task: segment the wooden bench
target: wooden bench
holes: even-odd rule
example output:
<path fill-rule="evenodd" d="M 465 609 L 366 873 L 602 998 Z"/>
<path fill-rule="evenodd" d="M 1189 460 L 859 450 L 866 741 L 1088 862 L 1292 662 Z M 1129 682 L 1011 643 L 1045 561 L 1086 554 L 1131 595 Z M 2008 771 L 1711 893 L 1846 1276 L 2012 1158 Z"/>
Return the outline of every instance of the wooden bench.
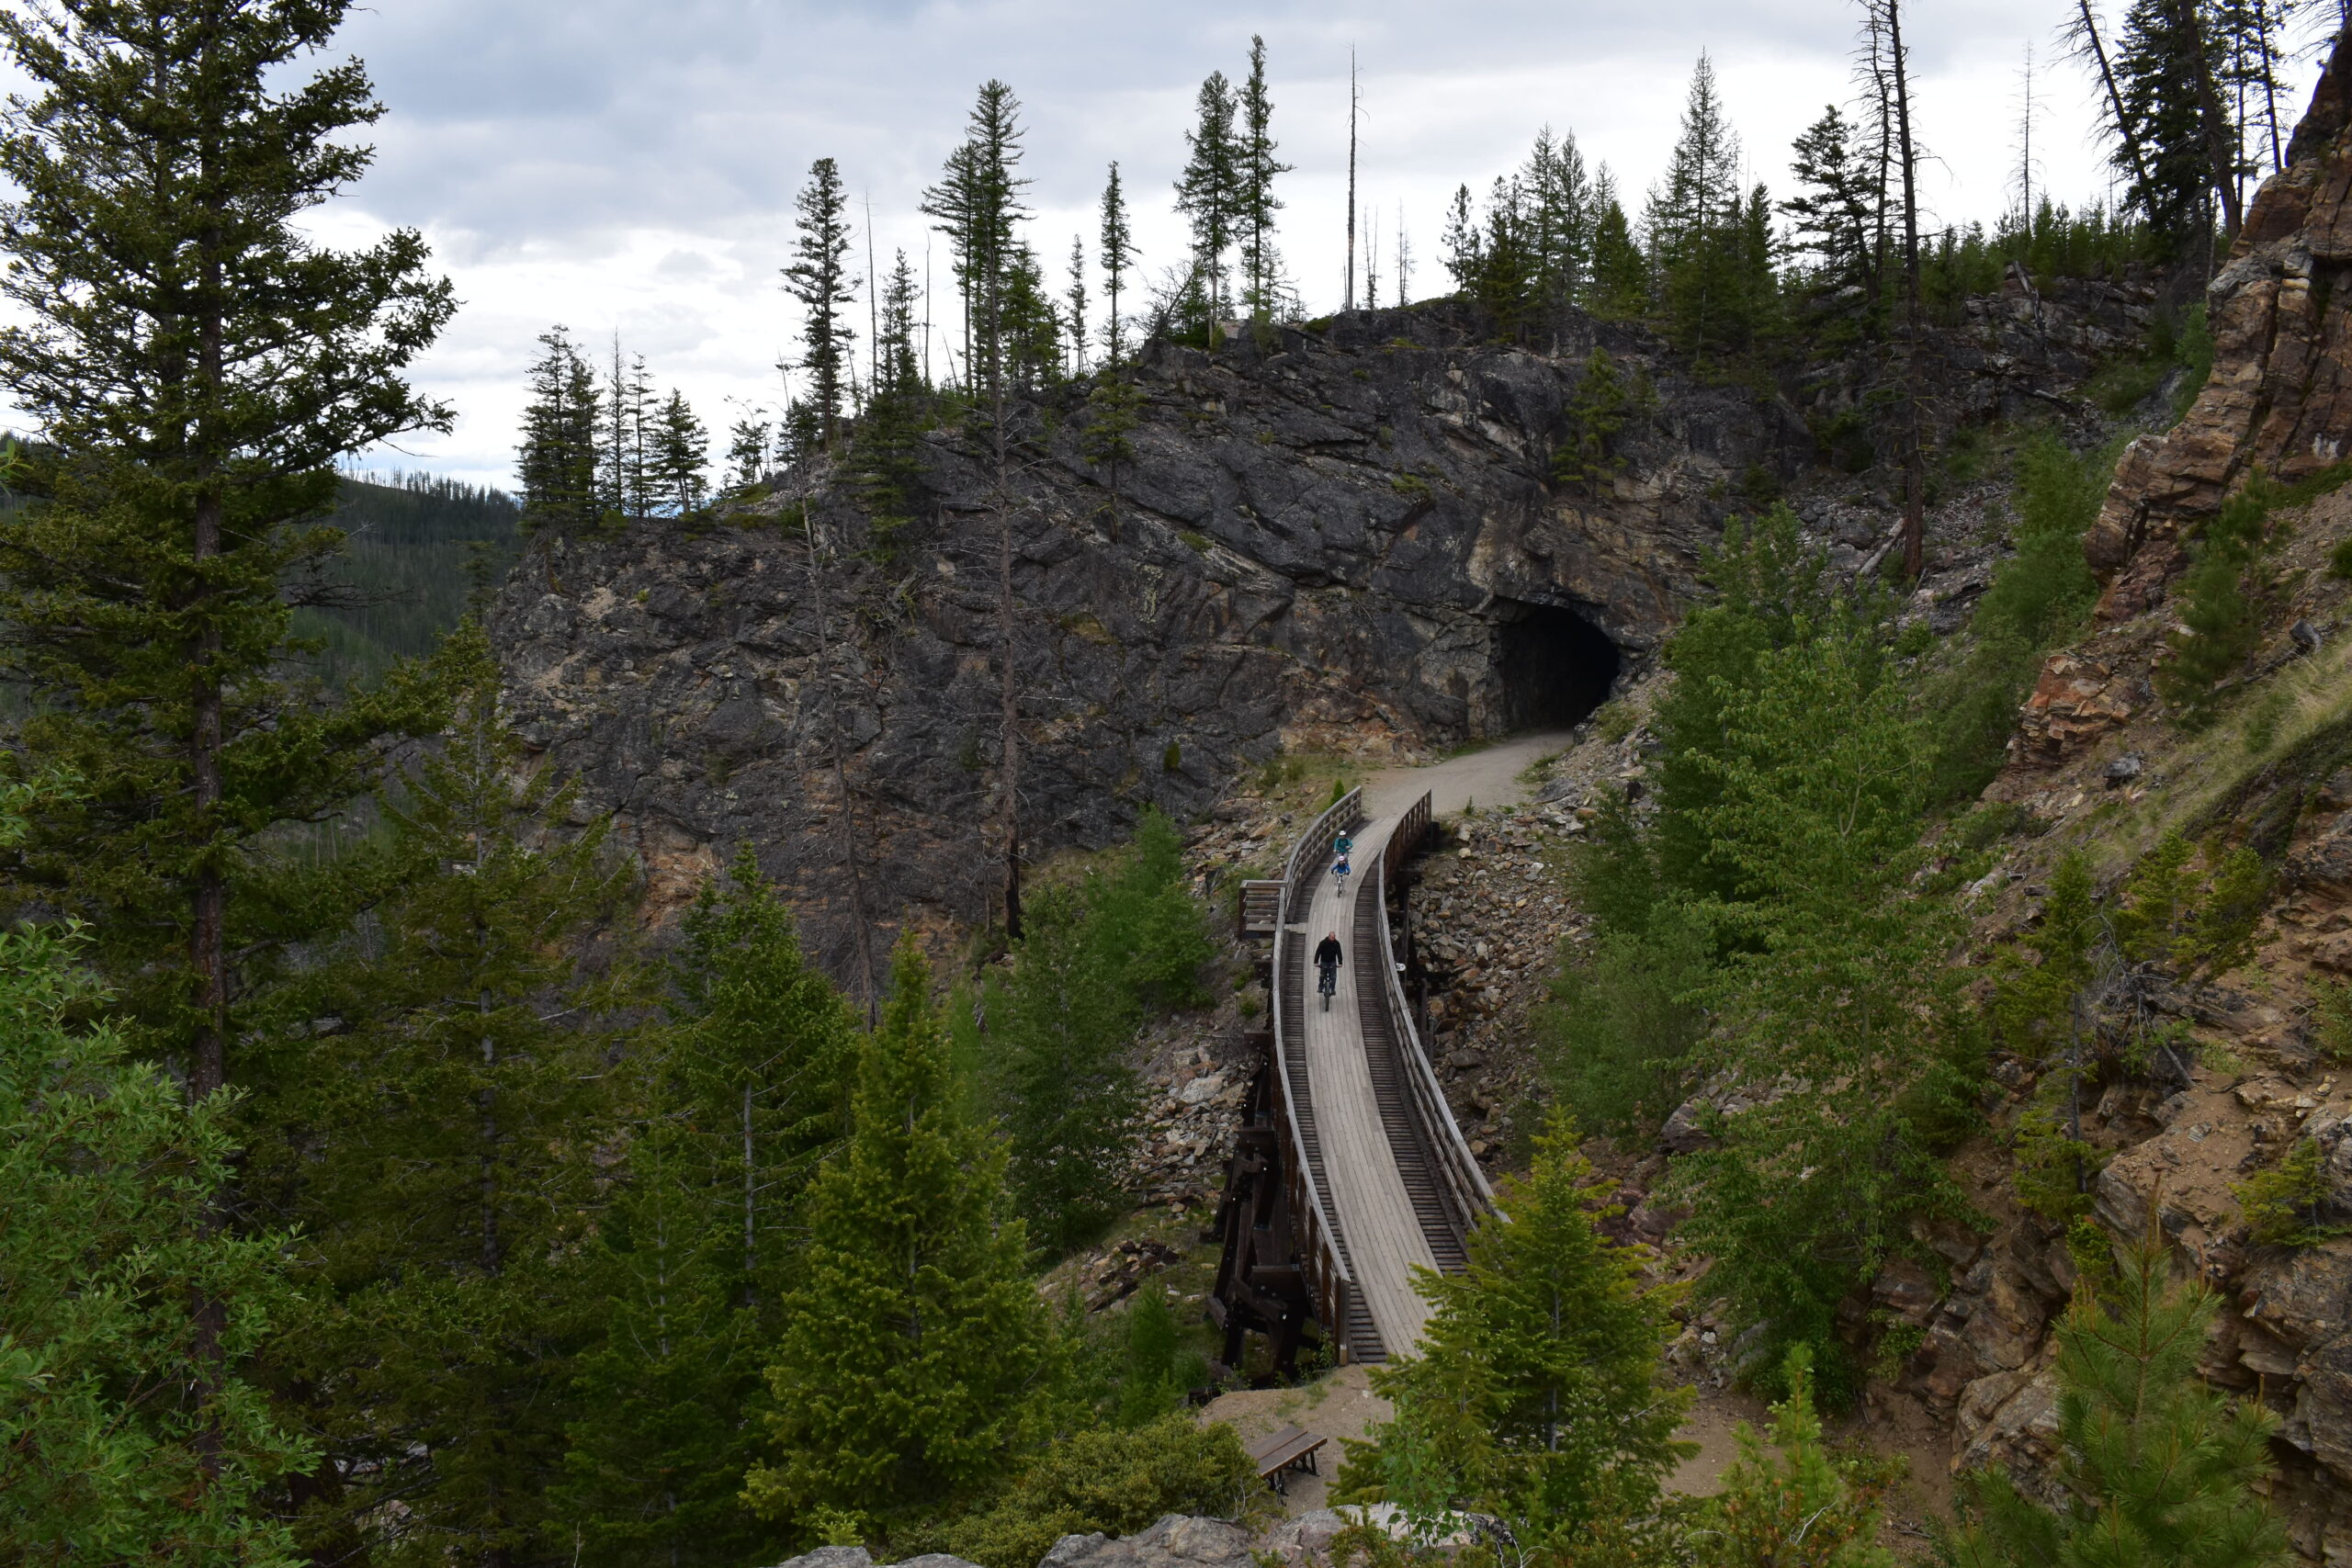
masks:
<path fill-rule="evenodd" d="M 1295 1425 L 1288 1425 L 1248 1446 L 1248 1450 L 1261 1477 L 1278 1493 L 1285 1491 L 1283 1474 L 1296 1468 L 1311 1473 L 1319 1473 L 1316 1454 L 1329 1440 L 1324 1436 L 1310 1433 Z"/>

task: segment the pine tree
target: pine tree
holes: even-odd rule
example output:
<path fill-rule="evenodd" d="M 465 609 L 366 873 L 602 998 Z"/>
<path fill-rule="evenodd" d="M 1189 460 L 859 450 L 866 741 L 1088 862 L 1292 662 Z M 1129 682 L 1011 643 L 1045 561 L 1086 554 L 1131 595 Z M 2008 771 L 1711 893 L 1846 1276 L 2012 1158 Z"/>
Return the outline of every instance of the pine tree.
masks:
<path fill-rule="evenodd" d="M 1007 377 L 1012 386 L 1023 391 L 1035 391 L 1060 375 L 1062 325 L 1036 255 L 1023 243 L 1013 247 L 1001 303 L 1001 335 Z"/>
<path fill-rule="evenodd" d="M 1044 1358 L 1045 1315 L 1028 1277 L 1026 1231 L 1006 1213 L 1003 1156 L 969 1116 L 950 1065 L 947 1036 L 930 997 L 929 972 L 910 938 L 900 944 L 883 1021 L 861 1049 L 849 1145 L 821 1170 L 808 1197 L 808 1245 L 786 1308 L 787 1325 L 767 1376 L 776 1404 L 767 1418 L 775 1459 L 751 1472 L 745 1492 L 754 1507 L 805 1537 L 820 1516 L 890 1519 L 970 1491 L 1001 1472 L 1024 1444 Z"/>
<path fill-rule="evenodd" d="M 1449 207 L 1441 238 L 1444 264 L 1454 281 L 1457 294 L 1473 295 L 1482 274 L 1483 240 L 1468 186 L 1459 185 Z"/>
<path fill-rule="evenodd" d="M 1133 242 L 1117 163 L 1111 164 L 1102 198 L 1098 259 L 1104 274 L 1108 313 L 1102 340 L 1107 367 L 1117 366 L 1126 354 L 1120 304 L 1125 277 L 1138 255 Z"/>
<path fill-rule="evenodd" d="M 214 1213 L 234 1161 L 226 1094 L 183 1105 L 180 1089 L 163 1070 L 135 1062 L 121 1031 L 101 1019 L 107 1000 L 81 962 L 84 938 L 28 924 L 0 934 L 0 1540 L 12 1563 L 292 1564 L 290 1532 L 266 1516 L 261 1489 L 317 1457 L 277 1427 L 241 1368 L 290 1304 L 280 1261 L 287 1236 L 230 1235 Z M 21 835 L 29 794 L 13 789 L 0 805 L 0 835 Z"/>
<path fill-rule="evenodd" d="M 769 469 L 772 428 L 768 421 L 747 414 L 735 421 L 729 433 L 727 493 L 735 496 L 747 496 L 763 483 Z"/>
<path fill-rule="evenodd" d="M 793 262 L 782 270 L 786 290 L 803 308 L 801 367 L 810 376 L 810 396 L 820 420 L 821 439 L 828 448 L 835 445 L 841 430 L 854 333 L 842 310 L 856 298 L 857 281 L 844 267 L 852 239 L 846 218 L 846 195 L 834 159 L 820 158 L 811 165 L 808 181 L 797 197 Z"/>
<path fill-rule="evenodd" d="M 598 1310 L 579 1264 L 605 1176 L 596 1155 L 616 1122 L 597 1019 L 625 999 L 622 972 L 597 977 L 574 958 L 582 936 L 616 910 L 628 874 L 605 851 L 605 824 L 571 829 L 576 791 L 530 769 L 499 710 L 500 672 L 480 623 L 469 620 L 452 634 L 439 660 L 456 705 L 445 737 L 384 812 L 390 825 L 389 897 L 283 1004 L 288 1019 L 322 1021 L 278 1032 L 256 1119 L 277 1136 L 253 1155 L 254 1199 L 299 1224 L 302 1306 L 272 1357 L 282 1396 L 328 1454 L 316 1486 L 296 1496 L 304 1547 L 318 1554 L 369 1549 L 380 1562 L 500 1561 L 534 1547 L 548 1518 L 547 1478 L 560 1467 L 572 1358 L 594 1340 Z M 401 1532 L 371 1544 L 397 1499 Z"/>
<path fill-rule="evenodd" d="M 1005 369 L 1002 338 L 1005 298 L 1017 247 L 1018 223 L 1027 214 L 1020 195 L 1031 181 L 1016 173 L 1022 157 L 1019 102 L 1007 85 L 993 79 L 982 85 L 967 121 L 967 141 L 948 157 L 942 183 L 927 190 L 921 209 L 948 239 L 964 306 L 967 378 L 969 387 L 993 394 Z"/>
<path fill-rule="evenodd" d="M 1741 347 L 1746 283 L 1739 245 L 1739 143 L 1724 115 L 1711 59 L 1703 52 L 1694 68 L 1679 137 L 1663 185 L 1653 190 L 1645 223 L 1670 328 L 1681 346 L 1703 357 Z"/>
<path fill-rule="evenodd" d="M 2059 1327 L 2058 1479 L 2067 1500 L 2053 1512 L 2025 1497 L 2003 1472 L 1976 1472 L 1964 1482 L 1965 1521 L 1948 1545 L 1958 1568 L 2002 1568 L 2023 1562 L 2063 1568 L 2260 1568 L 2289 1561 L 2285 1529 L 2263 1497 L 2276 1472 L 2267 1448 L 2278 1419 L 2255 1400 L 2230 1401 L 2204 1385 L 2197 1372 L 2219 1304 L 2200 1280 L 2174 1287 L 2165 1244 L 2154 1235 L 2123 1247 L 2111 1280 L 2081 1283 Z"/>
<path fill-rule="evenodd" d="M 1141 1095 L 1124 1055 L 1142 1015 L 1136 998 L 1122 982 L 1120 955 L 1108 951 L 1078 891 L 1065 886 L 1039 890 L 1024 906 L 1024 928 L 1009 980 L 986 992 L 991 1096 L 1008 1134 L 1011 1180 L 1022 1212 L 1040 1244 L 1057 1253 L 1087 1238 L 1125 1206 L 1117 1178 Z"/>
<path fill-rule="evenodd" d="M 682 923 L 684 949 L 673 965 L 673 1035 L 668 1064 L 694 1116 L 699 1163 L 741 1245 L 729 1262 L 729 1298 L 748 1303 L 776 1302 L 788 1283 L 788 1263 L 797 1246 L 797 1208 L 820 1158 L 836 1148 L 849 1129 L 849 1101 L 857 1053 L 855 1021 L 845 1000 L 800 950 L 792 909 L 761 882 L 756 863 L 747 852 L 739 857 L 723 884 L 707 884 Z"/>
<path fill-rule="evenodd" d="M 582 1359 L 565 1457 L 569 1478 L 557 1494 L 558 1513 L 611 1562 L 740 1563 L 781 1544 L 744 1509 L 740 1493 L 762 1446 L 755 1404 L 767 1357 L 784 1328 L 783 1299 L 798 1250 L 802 1201 L 818 1161 L 842 1139 L 856 1028 L 842 996 L 801 957 L 791 910 L 762 884 L 755 861 L 742 853 L 724 878 L 707 884 L 682 924 L 684 947 L 673 964 L 669 1024 L 634 1058 L 636 1120 L 623 1187 L 601 1223 L 591 1263 L 597 1294 L 611 1303 L 601 1344 Z"/>
<path fill-rule="evenodd" d="M 1272 108 L 1265 74 L 1265 50 L 1262 37 L 1252 35 L 1250 71 L 1238 104 L 1241 128 L 1236 156 L 1239 186 L 1235 213 L 1243 284 L 1242 302 L 1255 318 L 1270 319 L 1280 306 L 1281 265 L 1273 237 L 1276 214 L 1284 205 L 1273 193 L 1274 179 L 1293 167 L 1277 161 L 1270 130 Z"/>
<path fill-rule="evenodd" d="M 405 682 L 334 703 L 315 687 L 282 678 L 304 651 L 289 636 L 290 602 L 318 581 L 341 536 L 318 525 L 336 504 L 338 457 L 403 432 L 449 429 L 452 414 L 401 379 L 455 309 L 447 282 L 426 275 L 427 246 L 405 228 L 358 252 L 321 245 L 300 217 L 363 175 L 372 151 L 345 133 L 381 114 L 358 61 L 300 73 L 342 24 L 341 0 L 194 9 L 156 0 L 0 12 L 0 37 L 33 89 L 8 110 L 0 168 L 16 193 L 0 220 L 1 291 L 21 313 L 0 335 L 0 386 L 41 433 L 44 501 L 0 518 L 0 660 L 40 711 L 19 732 L 20 760 L 86 780 L 82 795 L 41 800 L 11 869 L 23 892 L 93 921 L 94 949 L 148 1044 L 181 1063 L 192 1099 L 224 1084 L 241 976 L 283 945 L 294 912 L 266 908 L 264 848 L 282 824 L 323 819 L 367 786 L 385 739 L 429 725 L 432 705 Z"/>
<path fill-rule="evenodd" d="M 708 433 L 679 392 L 673 389 L 663 402 L 653 428 L 647 469 L 649 491 L 660 498 L 661 509 L 682 520 L 690 520 L 702 510 L 707 496 L 707 464 Z"/>
<path fill-rule="evenodd" d="M 1228 251 L 1240 226 L 1244 148 L 1235 136 L 1236 95 L 1220 71 L 1204 80 L 1196 98 L 1197 125 L 1185 133 L 1191 155 L 1176 185 L 1177 210 L 1187 217 L 1191 228 L 1193 267 L 1205 291 L 1210 320 L 1222 320 L 1226 312 Z"/>
<path fill-rule="evenodd" d="M 1595 204 L 1599 214 L 1595 225 L 1591 279 L 1586 294 L 1587 308 L 1605 319 L 1627 319 L 1647 310 L 1650 292 L 1650 265 L 1634 238 L 1630 220 L 1611 188 L 1606 168 L 1596 182 Z"/>
<path fill-rule="evenodd" d="M 1088 299 L 1084 275 L 1086 261 L 1083 237 L 1074 235 L 1069 260 L 1069 283 L 1064 297 L 1067 311 L 1064 321 L 1068 333 L 1069 355 L 1067 372 L 1072 378 L 1083 374 L 1087 333 L 1086 316 Z"/>
<path fill-rule="evenodd" d="M 1894 1558 L 1876 1543 L 1882 1521 L 1881 1499 L 1892 1476 L 1886 1462 L 1839 1461 L 1827 1450 L 1813 1398 L 1810 1356 L 1804 1346 L 1792 1348 L 1781 1377 L 1787 1393 L 1773 1404 L 1770 1445 L 1744 1422 L 1735 1433 L 1740 1458 L 1724 1472 L 1722 1489 L 1705 1501 L 1695 1538 L 1702 1568 L 1894 1568 Z"/>
<path fill-rule="evenodd" d="M 855 435 L 852 465 L 854 479 L 877 549 L 888 553 L 897 532 L 913 521 L 922 476 L 918 440 L 929 419 L 930 389 L 923 384 L 914 345 L 917 284 L 902 250 L 882 290 L 876 349 L 876 386 Z"/>
<path fill-rule="evenodd" d="M 517 457 L 522 527 L 528 533 L 543 529 L 582 534 L 600 526 L 598 434 L 599 400 L 592 369 L 560 324 L 538 338 L 546 352 L 529 371 L 529 396 Z"/>
<path fill-rule="evenodd" d="M 2238 186 L 2240 158 L 2236 134 L 2226 120 L 2214 63 L 2222 45 L 2214 34 L 2211 7 L 2199 0 L 2133 0 L 2124 17 L 2112 63 L 2120 93 L 2118 112 L 2127 117 L 2133 132 L 2130 145 L 2141 161 L 2130 167 L 2129 199 L 2143 209 L 2153 231 L 2177 250 L 2202 237 L 2208 244 L 2217 225 L 2223 239 L 2234 234 L 2239 221 Z"/>
<path fill-rule="evenodd" d="M 1792 172 L 1800 188 L 1798 195 L 1780 204 L 1792 220 L 1795 246 L 1815 257 L 1815 288 L 1826 310 L 1870 324 L 1876 323 L 1881 290 L 1881 261 L 1871 244 L 1871 217 L 1877 199 L 1855 130 L 1834 103 L 1792 144 Z"/>
<path fill-rule="evenodd" d="M 1580 296 L 1590 270 L 1596 218 L 1592 185 L 1572 132 L 1555 139 L 1547 126 L 1540 131 L 1518 182 L 1527 199 L 1525 239 L 1539 306 L 1551 318 Z"/>
<path fill-rule="evenodd" d="M 1663 1479 L 1690 1450 L 1673 1438 L 1689 1394 L 1660 1384 L 1660 1354 L 1675 1329 L 1668 1314 L 1675 1292 L 1641 1283 L 1647 1250 L 1614 1243 L 1599 1229 L 1611 1188 L 1577 1151 L 1576 1129 L 1555 1111 L 1538 1139 L 1532 1169 L 1498 1192 L 1498 1213 L 1481 1222 L 1469 1238 L 1467 1269 L 1456 1275 L 1419 1274 L 1415 1285 L 1432 1305 L 1419 1350 L 1373 1371 L 1374 1390 L 1396 1403 L 1398 1420 L 1351 1450 L 1342 1483 L 1361 1498 L 1375 1488 L 1409 1507 L 1417 1470 L 1436 1482 L 1441 1507 L 1469 1506 L 1503 1517 L 1522 1551 L 1563 1551 L 1654 1513 Z M 1399 1451 L 1398 1437 L 1421 1439 L 1429 1454 Z"/>

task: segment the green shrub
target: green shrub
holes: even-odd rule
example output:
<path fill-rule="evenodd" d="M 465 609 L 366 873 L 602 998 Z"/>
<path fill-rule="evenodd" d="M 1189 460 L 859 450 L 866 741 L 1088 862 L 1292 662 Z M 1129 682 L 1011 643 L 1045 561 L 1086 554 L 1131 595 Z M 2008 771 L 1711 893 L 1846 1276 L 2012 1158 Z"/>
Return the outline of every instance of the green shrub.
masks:
<path fill-rule="evenodd" d="M 1713 937 L 1700 921 L 1671 906 L 1654 916 L 1644 932 L 1613 931 L 1597 938 L 1589 951 L 1566 961 L 1553 984 L 1551 1003 L 1537 1015 L 1538 1050 L 1556 1095 L 1582 1124 L 1600 1132 L 1647 1138 L 1689 1094 L 1693 1076 L 1693 1054 L 1705 1030 L 1706 1013 L 1697 996 L 1713 969 Z"/>
<path fill-rule="evenodd" d="M 2102 451 L 2077 456 L 2046 434 L 2030 440 L 2018 456 L 2017 469 L 2018 520 L 2011 537 L 2016 552 L 1998 568 L 1970 624 L 1973 646 L 1965 658 L 1935 684 L 1926 705 L 1935 718 L 1935 795 L 1948 802 L 1980 792 L 2001 764 L 2019 705 L 2039 671 L 2044 650 L 2068 638 L 2080 626 L 2097 597 L 2097 584 L 2081 555 L 2081 538 L 2098 514 L 2112 467 L 2112 453 Z"/>
<path fill-rule="evenodd" d="M 2334 1063 L 2352 1059 L 2352 985 L 2343 981 L 2323 979 L 2314 981 L 2312 1031 L 2313 1044 L 2323 1056 Z"/>
<path fill-rule="evenodd" d="M 1247 1452 L 1230 1425 L 1198 1426 L 1187 1413 L 1178 1412 L 1134 1430 L 1095 1429 L 1076 1433 L 1046 1450 L 987 1508 L 949 1524 L 940 1532 L 945 1551 L 989 1568 L 1033 1568 L 1063 1535 L 1077 1533 L 1129 1534 L 1170 1513 L 1232 1517 L 1258 1507 L 1264 1491 Z"/>
<path fill-rule="evenodd" d="M 2258 468 L 2223 504 L 2191 547 L 2192 563 L 2176 589 L 2177 614 L 2182 627 L 2168 639 L 2172 656 L 2156 672 L 2155 686 L 2182 728 L 2199 728 L 2213 718 L 2215 686 L 2241 669 L 2261 640 L 2261 602 L 2269 586 L 2259 568 L 2270 538 L 2273 512 L 2304 504 L 2352 480 L 2352 463 L 2338 463 L 2290 485 L 2281 485 Z"/>
<path fill-rule="evenodd" d="M 2265 1245 L 2307 1247 L 2346 1233 L 2346 1227 L 2323 1219 L 2331 1191 L 2321 1151 L 2314 1139 L 2300 1138 L 2278 1165 L 2233 1186 L 2254 1241 Z"/>
<path fill-rule="evenodd" d="M 2330 555 L 2329 575 L 2335 580 L 2352 580 L 2352 537 L 2348 537 L 2335 546 Z"/>

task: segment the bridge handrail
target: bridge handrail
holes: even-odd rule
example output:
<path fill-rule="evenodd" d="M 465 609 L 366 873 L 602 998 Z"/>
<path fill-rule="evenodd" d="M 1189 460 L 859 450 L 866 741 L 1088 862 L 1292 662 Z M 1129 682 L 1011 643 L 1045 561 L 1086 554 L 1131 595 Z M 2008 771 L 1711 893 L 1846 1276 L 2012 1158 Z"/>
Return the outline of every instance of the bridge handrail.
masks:
<path fill-rule="evenodd" d="M 1439 1085 L 1417 1031 L 1395 956 L 1385 899 L 1391 862 L 1399 866 L 1410 856 L 1430 824 L 1430 797 L 1425 795 L 1399 821 L 1385 852 L 1373 868 L 1370 895 L 1376 902 L 1377 958 L 1384 979 L 1382 989 L 1394 1038 L 1399 1042 L 1415 1107 L 1461 1223 L 1466 1228 L 1485 1213 L 1497 1213 L 1492 1189 L 1472 1155 Z"/>
<path fill-rule="evenodd" d="M 1292 1144 L 1292 1163 L 1305 1187 L 1312 1235 L 1309 1255 L 1321 1259 L 1345 1292 L 1337 1304 L 1345 1310 L 1356 1284 L 1339 1245 L 1339 1235 L 1308 1157 L 1295 1107 L 1291 1104 L 1286 1037 L 1282 993 L 1285 979 L 1282 943 L 1291 919 L 1290 906 L 1305 882 L 1320 876 L 1329 849 L 1340 833 L 1353 828 L 1361 818 L 1361 789 L 1350 792 L 1328 807 L 1296 841 L 1285 866 L 1278 908 L 1271 1000 L 1273 1024 L 1275 1077 L 1281 1092 Z M 1344 1321 L 1327 1324 L 1344 1341 Z"/>

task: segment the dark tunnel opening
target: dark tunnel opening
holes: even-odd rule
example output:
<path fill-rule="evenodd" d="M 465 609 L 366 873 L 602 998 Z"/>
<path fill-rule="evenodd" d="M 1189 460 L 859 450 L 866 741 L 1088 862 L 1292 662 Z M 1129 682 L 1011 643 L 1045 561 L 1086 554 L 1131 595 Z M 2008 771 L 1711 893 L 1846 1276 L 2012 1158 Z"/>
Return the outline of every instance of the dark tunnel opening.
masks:
<path fill-rule="evenodd" d="M 1522 604 L 1505 606 L 1507 617 L 1496 633 L 1497 668 L 1504 720 L 1510 730 L 1564 729 L 1577 724 L 1607 700 L 1620 667 L 1618 649 L 1609 638 L 1575 612 L 1554 606 Z"/>

